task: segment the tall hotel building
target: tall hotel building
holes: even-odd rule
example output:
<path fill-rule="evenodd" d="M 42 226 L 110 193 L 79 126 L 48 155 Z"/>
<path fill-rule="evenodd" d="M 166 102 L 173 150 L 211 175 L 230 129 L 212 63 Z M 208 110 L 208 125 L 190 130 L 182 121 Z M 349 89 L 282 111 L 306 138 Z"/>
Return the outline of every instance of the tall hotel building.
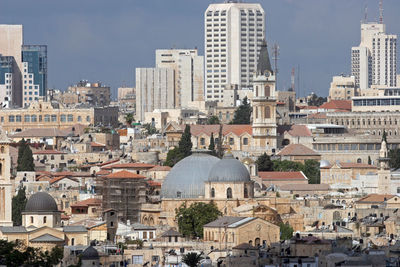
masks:
<path fill-rule="evenodd" d="M 385 33 L 385 24 L 381 23 L 361 23 L 361 44 L 357 47 L 352 47 L 351 66 L 351 72 L 354 77 L 355 75 L 356 86 L 361 89 L 367 89 L 374 85 L 386 87 L 393 87 L 397 86 L 396 78 L 397 70 L 397 35 L 390 35 Z"/>
<path fill-rule="evenodd" d="M 204 16 L 205 30 L 205 101 L 223 101 L 223 91 L 226 86 L 238 85 L 239 89 L 247 88 L 251 88 L 253 75 L 257 65 L 258 55 L 262 44 L 265 39 L 265 13 L 260 4 L 246 3 L 240 3 L 236 1 L 226 1 L 225 3 L 215 4 L 211 4 L 207 9 Z"/>

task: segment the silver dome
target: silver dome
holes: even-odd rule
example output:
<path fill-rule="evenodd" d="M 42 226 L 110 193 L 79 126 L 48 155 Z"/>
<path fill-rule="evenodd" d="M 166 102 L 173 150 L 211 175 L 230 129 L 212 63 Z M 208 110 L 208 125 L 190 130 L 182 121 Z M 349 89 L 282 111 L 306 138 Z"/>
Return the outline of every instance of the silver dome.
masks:
<path fill-rule="evenodd" d="M 204 183 L 208 180 L 210 169 L 221 159 L 204 153 L 193 153 L 191 156 L 187 157 L 180 161 L 174 166 L 166 177 L 162 185 L 161 192 L 161 198 L 197 198 L 205 194 Z"/>
<path fill-rule="evenodd" d="M 25 206 L 25 212 L 53 212 L 58 211 L 57 205 L 53 197 L 47 193 L 43 192 L 37 192 L 30 197 Z"/>
<path fill-rule="evenodd" d="M 213 182 L 246 182 L 250 181 L 250 175 L 246 167 L 238 160 L 234 158 L 231 153 L 225 155 L 223 159 L 213 166 L 210 172 L 209 176 L 208 181 Z"/>
<path fill-rule="evenodd" d="M 330 162 L 327 160 L 321 160 L 320 163 L 320 168 L 329 167 L 330 166 Z"/>

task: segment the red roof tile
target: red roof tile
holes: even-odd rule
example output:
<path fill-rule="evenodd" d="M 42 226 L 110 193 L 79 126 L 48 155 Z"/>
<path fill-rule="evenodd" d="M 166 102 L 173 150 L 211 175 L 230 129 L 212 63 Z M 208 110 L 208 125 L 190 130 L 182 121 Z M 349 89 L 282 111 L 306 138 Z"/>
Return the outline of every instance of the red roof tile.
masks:
<path fill-rule="evenodd" d="M 50 184 L 53 184 L 65 178 L 69 179 L 73 181 L 77 182 L 76 180 L 70 177 L 64 176 L 58 176 L 50 180 Z"/>
<path fill-rule="evenodd" d="M 100 171 L 95 174 L 98 175 L 107 175 L 111 173 L 111 172 L 104 169 L 101 169 Z"/>
<path fill-rule="evenodd" d="M 309 118 L 322 119 L 326 119 L 327 117 L 326 113 L 322 113 L 318 112 L 318 113 L 309 114 L 307 117 Z"/>
<path fill-rule="evenodd" d="M 202 134 L 204 134 L 210 137 L 212 132 L 216 137 L 218 135 L 219 131 L 220 125 L 190 125 L 191 133 L 194 136 L 198 136 Z M 245 133 L 252 134 L 252 129 L 251 125 L 234 125 L 224 124 L 222 128 L 222 134 L 225 136 L 231 133 L 235 134 L 236 136 L 240 136 Z M 181 128 L 184 129 L 186 125 L 181 125 Z"/>
<path fill-rule="evenodd" d="M 296 137 L 305 136 L 312 136 L 312 134 L 308 127 L 305 125 L 292 125 L 290 130 L 288 131 L 287 131 L 289 135 Z"/>
<path fill-rule="evenodd" d="M 146 177 L 135 173 L 123 170 L 124 171 L 121 171 L 109 174 L 110 175 L 103 176 L 103 178 L 112 179 L 142 179 L 146 178 Z"/>
<path fill-rule="evenodd" d="M 141 169 L 146 168 L 144 169 L 149 169 L 154 167 L 155 165 L 143 163 L 139 163 L 138 162 L 134 163 L 126 163 L 116 164 L 104 167 L 101 168 L 104 169 L 113 169 L 122 168 L 122 169 L 126 168 L 137 169 L 135 168 Z"/>
<path fill-rule="evenodd" d="M 351 100 L 332 100 L 323 104 L 319 107 L 320 109 L 337 110 L 344 110 L 351 111 Z"/>
<path fill-rule="evenodd" d="M 303 173 L 301 172 L 258 172 L 259 177 L 263 180 L 307 180 L 307 179 Z"/>
<path fill-rule="evenodd" d="M 167 166 L 163 166 L 157 165 L 152 168 L 148 170 L 150 171 L 170 171 L 171 169 L 171 167 Z"/>
<path fill-rule="evenodd" d="M 90 143 L 91 147 L 106 147 L 104 146 L 106 145 L 102 144 L 96 142 L 92 142 Z"/>
<path fill-rule="evenodd" d="M 100 206 L 102 201 L 99 199 L 93 198 L 89 198 L 91 199 L 88 199 L 71 204 L 71 207 L 79 207 L 96 206 Z"/>
<path fill-rule="evenodd" d="M 372 194 L 358 200 L 357 203 L 377 203 L 384 202 L 386 200 L 390 199 L 395 196 L 394 195 L 384 194 Z"/>
<path fill-rule="evenodd" d="M 318 156 L 321 154 L 319 154 L 312 149 L 309 148 L 301 144 L 290 144 L 285 147 L 279 152 L 276 154 L 279 156 Z"/>
<path fill-rule="evenodd" d="M 148 185 L 156 187 L 160 187 L 161 185 L 161 183 L 153 181 L 154 180 L 150 180 L 146 182 L 148 183 Z"/>

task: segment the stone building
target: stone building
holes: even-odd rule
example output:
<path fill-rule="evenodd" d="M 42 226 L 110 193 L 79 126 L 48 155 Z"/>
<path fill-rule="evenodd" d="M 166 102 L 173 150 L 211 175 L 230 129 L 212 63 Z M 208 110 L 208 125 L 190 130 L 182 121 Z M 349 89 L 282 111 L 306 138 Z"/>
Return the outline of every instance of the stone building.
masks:
<path fill-rule="evenodd" d="M 10 148 L 10 141 L 7 137 L 4 131 L 0 130 L 0 226 L 13 226 L 11 204 L 12 200 L 12 184 L 10 180 L 11 174 L 10 172 L 11 168 L 11 160 L 9 148 Z"/>
<path fill-rule="evenodd" d="M 99 82 L 95 82 L 93 83 L 83 80 L 72 86 L 69 86 L 66 92 L 62 93 L 61 98 L 61 102 L 66 105 L 73 105 L 83 103 L 98 107 L 102 107 L 110 105 L 111 99 L 111 92 L 109 86 L 104 86 Z"/>
<path fill-rule="evenodd" d="M 33 103 L 28 108 L 12 109 L 0 109 L 0 121 L 3 129 L 10 132 L 21 131 L 30 128 L 57 128 L 57 129 L 75 126 L 77 124 L 81 124 L 86 126 L 93 125 L 109 125 L 116 126 L 118 123 L 118 107 L 85 107 L 81 108 L 77 107 L 73 108 L 66 108 L 61 103 L 38 101 Z"/>

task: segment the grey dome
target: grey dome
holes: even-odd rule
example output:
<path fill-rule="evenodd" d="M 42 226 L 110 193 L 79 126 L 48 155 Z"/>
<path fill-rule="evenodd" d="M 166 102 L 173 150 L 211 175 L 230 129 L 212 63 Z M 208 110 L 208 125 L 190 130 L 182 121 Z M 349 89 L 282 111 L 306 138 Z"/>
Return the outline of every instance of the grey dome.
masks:
<path fill-rule="evenodd" d="M 219 160 L 218 158 L 205 153 L 193 153 L 191 156 L 187 157 L 180 161 L 174 166 L 166 177 L 162 185 L 161 192 L 161 198 L 177 198 L 180 191 L 180 198 L 197 198 L 200 196 L 204 196 L 205 192 L 204 188 L 211 169 Z"/>
<path fill-rule="evenodd" d="M 99 255 L 97 250 L 91 246 L 90 246 L 84 250 L 81 255 L 81 259 L 84 260 L 97 260 L 99 259 Z"/>
<path fill-rule="evenodd" d="M 246 182 L 250 181 L 250 175 L 246 167 L 240 161 L 236 159 L 230 154 L 225 155 L 223 159 L 213 166 L 209 174 L 208 181 L 213 182 Z"/>
<path fill-rule="evenodd" d="M 53 197 L 47 193 L 43 192 L 39 192 L 32 195 L 27 202 L 25 208 L 25 212 L 51 212 L 58 211 L 57 205 Z"/>

